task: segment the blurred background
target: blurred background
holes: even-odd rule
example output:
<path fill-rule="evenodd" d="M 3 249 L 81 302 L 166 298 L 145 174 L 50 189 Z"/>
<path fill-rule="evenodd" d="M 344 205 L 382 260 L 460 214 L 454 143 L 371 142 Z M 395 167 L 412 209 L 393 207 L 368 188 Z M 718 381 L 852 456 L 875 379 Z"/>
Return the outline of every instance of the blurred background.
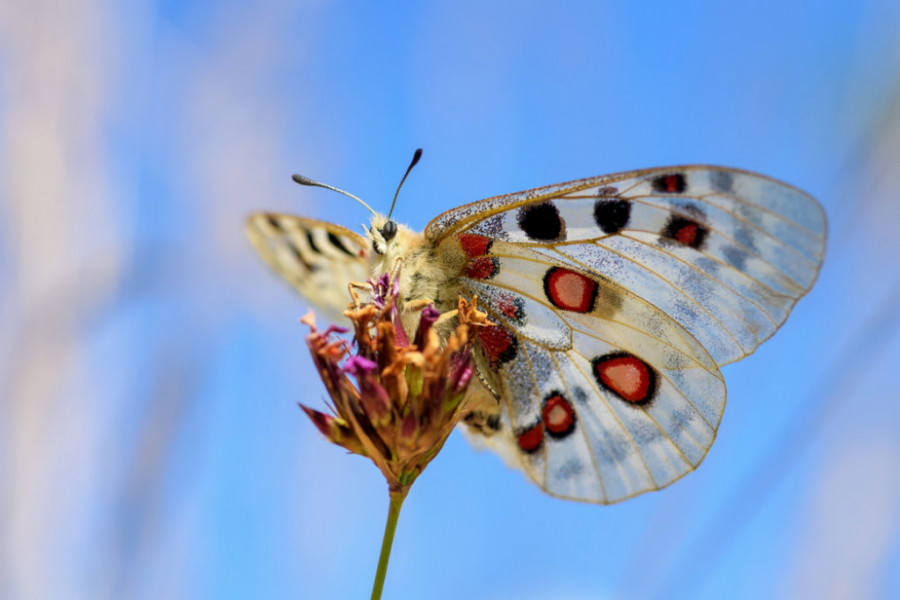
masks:
<path fill-rule="evenodd" d="M 699 469 L 667 489 L 606 508 L 551 499 L 491 454 L 473 451 L 458 432 L 414 487 L 401 516 L 385 590 L 385 598 L 587 599 L 592 598 L 900 598 L 900 215 L 900 4 L 896 0 L 655 3 L 651 2 L 438 1 L 400 6 L 320 0 L 134 0 L 0 1 L 0 598 L 368 598 L 388 504 L 384 481 L 371 463 L 324 442 L 295 404 L 322 405 L 325 395 L 304 345 L 306 303 L 266 270 L 243 237 L 243 220 L 251 210 L 280 210 L 338 222 L 354 229 L 368 217 L 363 208 L 337 195 L 292 184 L 295 171 L 351 191 L 384 211 L 415 147 L 426 152 L 401 193 L 397 216 L 418 229 L 443 210 L 481 198 L 587 176 L 665 164 L 714 163 L 755 170 L 794 184 L 820 199 L 829 215 L 829 246 L 820 280 L 777 335 L 748 359 L 724 369 L 730 396 L 717 441 Z"/>

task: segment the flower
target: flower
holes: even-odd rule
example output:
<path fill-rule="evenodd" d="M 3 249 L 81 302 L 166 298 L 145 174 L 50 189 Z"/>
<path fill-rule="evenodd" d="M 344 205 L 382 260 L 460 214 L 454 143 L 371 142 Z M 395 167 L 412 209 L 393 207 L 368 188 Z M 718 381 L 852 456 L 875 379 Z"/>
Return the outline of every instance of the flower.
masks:
<path fill-rule="evenodd" d="M 445 320 L 456 317 L 458 324 L 443 343 L 436 330 L 441 314 L 432 304 L 423 308 L 411 343 L 402 323 L 397 304 L 399 289 L 397 279 L 386 275 L 368 282 L 372 292 L 372 302 L 358 305 L 344 313 L 353 323 L 355 354 L 350 343 L 334 335 L 348 331 L 331 325 L 323 333 L 317 330 L 311 313 L 302 319 L 311 329 L 307 341 L 317 368 L 333 403 L 331 415 L 300 405 L 322 434 L 329 440 L 353 453 L 369 457 L 385 475 L 392 493 L 404 493 L 441 448 L 463 413 L 465 393 L 474 371 L 472 349 L 475 329 L 489 325 L 485 313 L 477 309 L 477 297 L 470 302 L 460 296 L 457 309 L 444 316 Z"/>

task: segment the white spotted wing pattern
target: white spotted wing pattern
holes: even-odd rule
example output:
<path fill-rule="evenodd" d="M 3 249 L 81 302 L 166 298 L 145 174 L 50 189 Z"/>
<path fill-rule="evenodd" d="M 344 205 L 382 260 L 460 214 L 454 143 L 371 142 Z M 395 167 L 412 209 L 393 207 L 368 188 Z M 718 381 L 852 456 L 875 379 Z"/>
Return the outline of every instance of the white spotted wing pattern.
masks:
<path fill-rule="evenodd" d="M 747 356 L 783 324 L 794 304 L 812 287 L 823 259 L 826 225 L 823 210 L 813 198 L 789 185 L 747 171 L 709 166 L 683 166 L 636 171 L 575 181 L 484 200 L 442 213 L 428 225 L 423 235 L 412 233 L 389 257 L 402 259 L 401 298 L 406 301 L 429 297 L 441 311 L 453 308 L 456 294 L 477 295 L 496 325 L 481 332 L 477 357 L 482 396 L 490 394 L 495 404 L 481 402 L 468 422 L 492 444 L 506 446 L 527 473 L 544 491 L 559 497 L 609 504 L 668 485 L 697 467 L 713 443 L 727 395 L 719 367 Z M 358 235 L 350 249 L 361 254 L 352 269 L 372 268 L 377 275 L 380 263 Z M 257 247 L 271 248 L 272 229 L 257 215 Z M 334 308 L 332 299 L 295 280 L 295 287 L 321 305 Z M 263 252 L 266 260 L 284 275 L 286 270 Z"/>

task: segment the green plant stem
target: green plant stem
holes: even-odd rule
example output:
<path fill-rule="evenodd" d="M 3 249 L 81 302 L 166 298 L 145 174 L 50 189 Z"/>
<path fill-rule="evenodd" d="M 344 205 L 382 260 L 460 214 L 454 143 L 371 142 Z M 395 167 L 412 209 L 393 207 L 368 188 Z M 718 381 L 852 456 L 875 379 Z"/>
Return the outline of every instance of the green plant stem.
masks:
<path fill-rule="evenodd" d="M 380 600 L 382 593 L 385 578 L 395 532 L 401 508 L 409 489 L 407 486 L 398 491 L 391 490 L 390 495 L 390 501 L 388 515 L 379 559 L 371 598 L 373 600 Z"/>

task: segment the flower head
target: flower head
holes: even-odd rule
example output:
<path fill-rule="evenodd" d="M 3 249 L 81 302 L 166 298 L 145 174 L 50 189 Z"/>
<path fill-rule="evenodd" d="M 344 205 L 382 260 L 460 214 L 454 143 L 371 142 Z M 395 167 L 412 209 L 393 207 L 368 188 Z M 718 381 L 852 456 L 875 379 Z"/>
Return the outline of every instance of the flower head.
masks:
<path fill-rule="evenodd" d="M 344 312 L 352 322 L 356 352 L 351 352 L 351 345 L 333 334 L 346 331 L 333 326 L 319 333 L 311 316 L 302 319 L 312 329 L 307 341 L 317 368 L 333 403 L 333 416 L 300 405 L 318 429 L 331 441 L 354 453 L 369 457 L 383 472 L 392 490 L 406 489 L 438 452 L 461 417 L 465 393 L 474 371 L 472 352 L 474 329 L 488 325 L 485 312 L 477 310 L 477 298 L 471 302 L 459 297 L 456 328 L 443 343 L 435 328 L 441 315 L 431 304 L 423 309 L 411 344 L 401 322 L 397 301 L 399 287 L 396 278 L 385 275 L 369 282 L 373 300 Z"/>

